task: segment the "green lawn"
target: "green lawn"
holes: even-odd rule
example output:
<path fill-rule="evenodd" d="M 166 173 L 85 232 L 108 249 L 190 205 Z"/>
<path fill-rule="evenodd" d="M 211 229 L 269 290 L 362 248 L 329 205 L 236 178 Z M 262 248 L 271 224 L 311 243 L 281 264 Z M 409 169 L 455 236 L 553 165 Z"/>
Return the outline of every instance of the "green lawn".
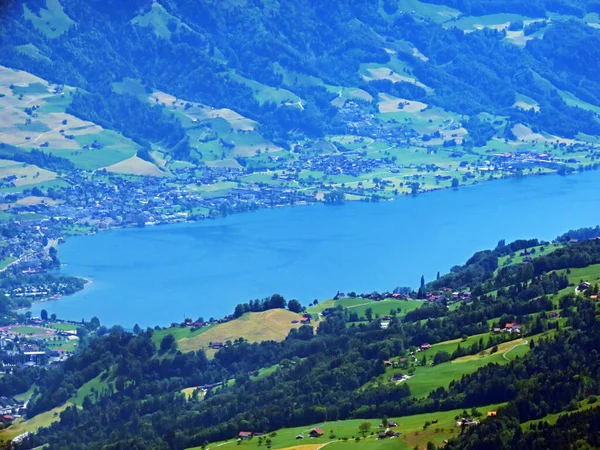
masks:
<path fill-rule="evenodd" d="M 18 327 L 17 327 L 10 329 L 13 333 L 26 335 L 44 333 L 42 332 L 46 331 L 38 327 L 22 326 Z"/>
<path fill-rule="evenodd" d="M 50 328 L 61 331 L 76 331 L 78 327 L 75 325 L 67 323 L 53 323 L 48 325 L 48 328 Z"/>

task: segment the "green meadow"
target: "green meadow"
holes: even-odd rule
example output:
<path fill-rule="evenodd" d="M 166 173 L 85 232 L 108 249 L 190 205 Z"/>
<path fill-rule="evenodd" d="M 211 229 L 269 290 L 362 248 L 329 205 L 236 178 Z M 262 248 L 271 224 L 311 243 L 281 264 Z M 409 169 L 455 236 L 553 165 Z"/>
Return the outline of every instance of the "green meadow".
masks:
<path fill-rule="evenodd" d="M 460 432 L 455 425 L 457 416 L 462 416 L 463 410 L 458 409 L 447 411 L 392 418 L 399 425 L 393 430 L 400 432 L 401 437 L 383 440 L 376 439 L 381 419 L 359 419 L 330 422 L 325 422 L 299 427 L 278 430 L 264 437 L 270 439 L 273 450 L 292 448 L 311 450 L 316 450 L 325 444 L 329 447 L 334 447 L 343 450 L 348 447 L 375 450 L 384 449 L 411 449 L 416 445 L 424 445 L 429 441 L 440 444 L 445 440 Z M 225 450 L 238 447 L 246 449 L 260 448 L 257 437 L 238 443 L 236 439 L 219 443 L 209 444 L 208 449 L 217 448 Z M 488 411 L 496 411 L 503 404 L 497 404 L 477 408 L 484 418 Z M 308 433 L 315 427 L 321 428 L 325 434 L 318 438 L 309 438 Z M 370 431 L 364 434 L 360 432 L 359 426 L 365 422 L 371 423 Z M 424 430 L 425 422 L 437 421 L 436 425 L 431 425 Z M 300 435 L 304 436 L 303 440 L 295 438 Z M 200 446 L 189 450 L 201 450 Z M 361 438 L 357 443 L 356 437 Z"/>

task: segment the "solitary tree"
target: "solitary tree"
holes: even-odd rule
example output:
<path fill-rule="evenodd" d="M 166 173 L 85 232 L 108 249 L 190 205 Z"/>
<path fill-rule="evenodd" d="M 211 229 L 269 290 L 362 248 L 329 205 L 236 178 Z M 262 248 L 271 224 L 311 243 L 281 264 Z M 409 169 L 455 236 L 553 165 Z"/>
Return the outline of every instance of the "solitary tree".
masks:
<path fill-rule="evenodd" d="M 371 428 L 371 423 L 369 422 L 364 422 L 359 425 L 359 429 L 362 434 L 363 432 L 363 435 L 369 432 Z"/>
<path fill-rule="evenodd" d="M 166 334 L 161 341 L 160 346 L 160 350 L 164 352 L 165 352 L 171 349 L 175 344 L 175 339 L 173 335 L 171 334 Z"/>
<path fill-rule="evenodd" d="M 48 319 L 48 314 L 46 310 L 44 309 L 42 309 L 40 315 L 42 321 L 47 321 Z"/>

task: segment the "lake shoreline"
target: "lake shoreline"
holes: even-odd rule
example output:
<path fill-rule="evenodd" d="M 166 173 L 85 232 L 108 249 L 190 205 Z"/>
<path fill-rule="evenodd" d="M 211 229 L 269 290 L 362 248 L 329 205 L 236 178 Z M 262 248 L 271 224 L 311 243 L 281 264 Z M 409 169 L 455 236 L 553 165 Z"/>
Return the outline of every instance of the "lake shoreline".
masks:
<path fill-rule="evenodd" d="M 344 208 L 268 208 L 249 214 L 234 214 L 211 221 L 200 221 L 161 226 L 114 229 L 112 233 L 98 233 L 93 237 L 76 236 L 61 246 L 60 258 L 68 264 L 61 268 L 66 275 L 87 277 L 99 282 L 93 289 L 63 297 L 61 302 L 53 302 L 51 307 L 59 317 L 74 318 L 97 316 L 105 323 L 131 326 L 136 322 L 143 326 L 165 325 L 198 314 L 217 318 L 230 313 L 236 304 L 278 293 L 289 299 L 296 298 L 303 304 L 330 297 L 338 291 L 366 292 L 392 290 L 398 286 L 416 286 L 422 274 L 430 281 L 437 271 L 446 272 L 455 264 L 464 262 L 476 251 L 494 247 L 500 239 L 539 238 L 549 240 L 570 229 L 600 223 L 600 200 L 594 194 L 600 187 L 600 179 L 595 172 L 571 177 L 529 177 L 504 179 L 502 183 L 483 183 L 476 189 L 440 190 L 434 195 L 400 198 L 380 205 L 370 202 L 347 202 Z M 580 215 L 581 210 L 592 210 L 590 214 Z M 32 311 L 41 309 L 33 304 Z"/>

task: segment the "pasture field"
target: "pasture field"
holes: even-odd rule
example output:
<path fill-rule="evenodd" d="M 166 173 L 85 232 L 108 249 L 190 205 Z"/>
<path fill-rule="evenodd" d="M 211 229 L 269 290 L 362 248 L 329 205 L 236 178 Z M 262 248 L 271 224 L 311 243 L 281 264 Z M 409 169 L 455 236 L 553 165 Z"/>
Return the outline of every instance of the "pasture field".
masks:
<path fill-rule="evenodd" d="M 535 258 L 539 257 L 544 256 L 556 250 L 562 246 L 557 243 L 548 243 L 550 244 L 532 247 L 522 250 L 515 252 L 513 257 L 510 255 L 506 255 L 498 258 L 498 267 L 500 268 L 505 267 L 510 265 L 522 263 L 524 258 L 528 257 Z M 520 252 L 521 253 L 526 251 L 530 253 L 533 249 L 536 252 L 525 256 L 520 256 Z"/>
<path fill-rule="evenodd" d="M 524 16 L 518 14 L 504 13 L 500 13 L 498 14 L 492 14 L 480 16 L 464 16 L 459 19 L 445 24 L 448 26 L 453 26 L 461 29 L 464 31 L 470 31 L 481 30 L 485 28 L 490 28 L 498 30 L 507 29 L 511 22 L 515 22 L 520 20 L 527 24 L 534 21 Z"/>
<path fill-rule="evenodd" d="M 148 176 L 164 176 L 167 174 L 162 171 L 155 165 L 137 156 L 132 156 L 132 157 L 123 161 L 106 167 L 106 171 L 115 173 Z"/>
<path fill-rule="evenodd" d="M 578 284 L 582 281 L 586 281 L 594 284 L 600 282 L 600 264 L 595 264 L 582 268 L 570 268 L 570 274 L 568 274 L 569 282 L 573 284 Z"/>
<path fill-rule="evenodd" d="M 7 440 L 11 440 L 22 433 L 29 432 L 34 432 L 43 427 L 47 427 L 60 419 L 59 414 L 73 404 L 68 402 L 63 405 L 52 409 L 46 412 L 37 415 L 29 420 L 17 419 L 11 426 L 0 431 L 0 439 Z"/>
<path fill-rule="evenodd" d="M 113 91 L 120 94 L 126 94 L 135 96 L 139 99 L 145 101 L 148 99 L 148 93 L 143 85 L 140 80 L 127 78 L 122 81 L 113 83 L 112 86 Z"/>
<path fill-rule="evenodd" d="M 191 387 L 182 389 L 181 391 L 185 396 L 187 401 L 188 401 L 193 398 L 192 397 L 194 392 L 200 388 L 197 386 L 193 387 Z M 202 391 L 198 390 L 198 399 L 201 400 L 205 397 L 206 393 Z"/>
<path fill-rule="evenodd" d="M 506 364 L 518 356 L 523 356 L 529 349 L 525 339 L 521 339 L 514 341 L 506 342 L 498 346 L 498 351 L 491 354 L 489 349 L 480 354 L 461 357 L 449 362 L 433 366 L 418 366 L 415 370 L 414 375 L 406 382 L 411 390 L 411 394 L 415 397 L 424 397 L 434 390 L 440 387 L 447 388 L 452 380 L 460 379 L 464 375 L 473 373 L 482 367 L 491 363 Z"/>
<path fill-rule="evenodd" d="M 372 308 L 374 318 L 377 314 L 382 317 L 390 314 L 391 310 L 396 311 L 400 309 L 396 316 L 400 317 L 413 310 L 421 306 L 423 302 L 419 300 L 408 300 L 386 299 L 379 301 L 375 301 L 370 299 L 356 298 L 343 298 L 336 300 L 330 299 L 322 302 L 314 306 L 307 308 L 307 312 L 312 314 L 316 320 L 318 314 L 327 308 L 335 308 L 339 306 L 346 308 L 351 312 L 356 312 L 360 317 L 364 317 L 367 309 Z"/>
<path fill-rule="evenodd" d="M 155 1 L 154 1 L 149 11 L 144 14 L 137 16 L 131 20 L 131 23 L 143 27 L 149 27 L 153 29 L 156 35 L 166 39 L 170 39 L 172 34 L 168 27 L 169 21 L 174 21 L 176 25 L 176 28 L 183 27 L 190 29 L 187 25 L 182 24 L 180 20 L 167 12 L 161 4 Z"/>
<path fill-rule="evenodd" d="M 30 43 L 28 44 L 20 45 L 15 47 L 19 52 L 32 58 L 37 59 L 41 59 L 50 62 L 50 59 L 41 53 L 38 47 Z"/>
<path fill-rule="evenodd" d="M 111 391 L 115 390 L 114 382 L 112 379 L 111 373 L 105 371 L 96 377 L 83 384 L 77 391 L 74 396 L 70 398 L 67 402 L 74 404 L 77 406 L 81 407 L 86 396 L 90 396 L 91 400 L 93 401 L 100 397 L 106 390 Z"/>
<path fill-rule="evenodd" d="M 300 324 L 291 324 L 292 320 L 298 320 L 302 317 L 300 315 L 283 309 L 274 309 L 266 311 L 254 313 L 250 312 L 233 321 L 217 325 L 204 332 L 198 334 L 192 337 L 184 338 L 178 341 L 179 348 L 182 352 L 186 352 L 209 348 L 209 343 L 214 342 L 225 342 L 229 340 L 233 341 L 243 336 L 248 342 L 258 342 L 268 340 L 280 341 L 284 339 L 292 328 L 298 328 Z"/>
<path fill-rule="evenodd" d="M 392 19 L 403 13 L 409 13 L 427 18 L 437 23 L 444 23 L 456 17 L 460 16 L 460 11 L 443 5 L 435 5 L 417 0 L 398 0 L 398 10 L 395 14 L 390 16 L 384 12 L 383 8 L 380 7 L 380 11 L 382 15 L 387 16 Z"/>
<path fill-rule="evenodd" d="M 192 327 L 170 327 L 165 329 L 159 330 L 155 330 L 152 336 L 153 342 L 159 347 L 162 339 L 168 334 L 172 334 L 177 342 L 178 341 L 188 338 L 192 338 L 206 332 L 217 325 L 211 325 L 203 327 L 196 330 L 192 331 Z"/>
<path fill-rule="evenodd" d="M 35 28 L 47 36 L 47 38 L 55 38 L 63 34 L 75 23 L 64 11 L 62 6 L 58 0 L 46 0 L 46 8 L 40 8 L 38 15 L 34 13 L 25 5 L 23 5 L 24 13 L 25 18 L 32 22 Z"/>
<path fill-rule="evenodd" d="M 14 261 L 14 258 L 10 257 L 7 257 L 1 260 L 0 261 L 0 269 L 3 269 L 9 265 Z"/>
<path fill-rule="evenodd" d="M 538 340 L 543 337 L 552 337 L 555 333 L 555 329 L 537 335 L 520 338 L 499 344 L 497 351 L 492 353 L 492 348 L 488 348 L 480 353 L 457 358 L 451 361 L 431 366 L 435 354 L 440 351 L 451 353 L 460 345 L 466 349 L 483 338 L 484 346 L 488 344 L 487 333 L 471 336 L 464 342 L 457 340 L 447 341 L 432 345 L 431 349 L 420 352 L 415 352 L 415 360 L 409 357 L 407 362 L 413 373 L 401 368 L 386 367 L 385 373 L 372 382 L 365 385 L 364 389 L 376 388 L 380 385 L 390 383 L 389 378 L 396 373 L 411 374 L 411 378 L 402 382 L 409 384 L 411 395 L 417 398 L 425 397 L 431 392 L 440 387 L 447 388 L 452 381 L 459 379 L 464 375 L 473 373 L 482 367 L 491 363 L 506 364 L 518 357 L 522 357 L 530 350 L 529 343 L 531 339 Z M 414 360 L 420 362 L 426 356 L 426 365 L 413 365 Z M 392 357 L 392 361 L 398 359 Z"/>
<path fill-rule="evenodd" d="M 554 425 L 561 416 L 575 412 L 585 411 L 586 410 L 600 407 L 600 406 L 597 402 L 591 403 L 586 399 L 578 402 L 578 408 L 572 411 L 550 414 L 540 419 L 532 420 L 524 422 L 520 425 L 523 430 L 528 430 L 531 425 L 540 423 L 541 422 L 547 422 L 551 425 Z"/>
<path fill-rule="evenodd" d="M 262 104 L 268 102 L 273 102 L 279 105 L 280 104 L 289 102 L 293 103 L 297 103 L 301 101 L 301 98 L 297 95 L 290 91 L 282 88 L 275 88 L 247 78 L 234 72 L 227 73 L 227 75 L 237 82 L 245 84 L 252 90 L 257 101 Z"/>
<path fill-rule="evenodd" d="M 27 186 L 34 184 L 42 183 L 56 179 L 56 173 L 41 168 L 37 166 L 15 161 L 0 159 L 0 178 L 3 178 L 14 175 L 18 178 L 14 182 L 16 187 Z"/>
<path fill-rule="evenodd" d="M 447 411 L 392 418 L 399 426 L 393 429 L 402 433 L 399 438 L 378 440 L 376 436 L 379 430 L 380 419 L 358 419 L 319 423 L 300 427 L 281 429 L 267 436 L 271 441 L 271 448 L 275 450 L 283 449 L 316 450 L 327 444 L 328 447 L 344 450 L 348 448 L 373 450 L 402 449 L 412 449 L 415 445 L 424 446 L 429 441 L 440 444 L 446 439 L 461 432 L 455 425 L 456 421 L 455 417 L 462 415 L 463 409 L 458 409 Z M 254 438 L 238 443 L 236 439 L 224 442 L 211 444 L 207 447 L 209 450 L 217 447 L 225 450 L 238 447 L 246 450 L 258 447 L 258 438 Z M 477 408 L 484 418 L 488 411 L 495 411 L 504 404 L 496 404 Z M 315 426 L 320 428 L 326 433 L 318 438 L 311 439 L 308 434 Z M 368 421 L 372 426 L 364 438 L 359 429 L 359 425 Z M 438 422 L 423 431 L 424 423 L 434 421 Z M 295 439 L 299 435 L 303 435 L 305 439 Z M 354 441 L 356 437 L 362 437 L 359 442 Z M 189 450 L 200 450 L 200 446 Z"/>

